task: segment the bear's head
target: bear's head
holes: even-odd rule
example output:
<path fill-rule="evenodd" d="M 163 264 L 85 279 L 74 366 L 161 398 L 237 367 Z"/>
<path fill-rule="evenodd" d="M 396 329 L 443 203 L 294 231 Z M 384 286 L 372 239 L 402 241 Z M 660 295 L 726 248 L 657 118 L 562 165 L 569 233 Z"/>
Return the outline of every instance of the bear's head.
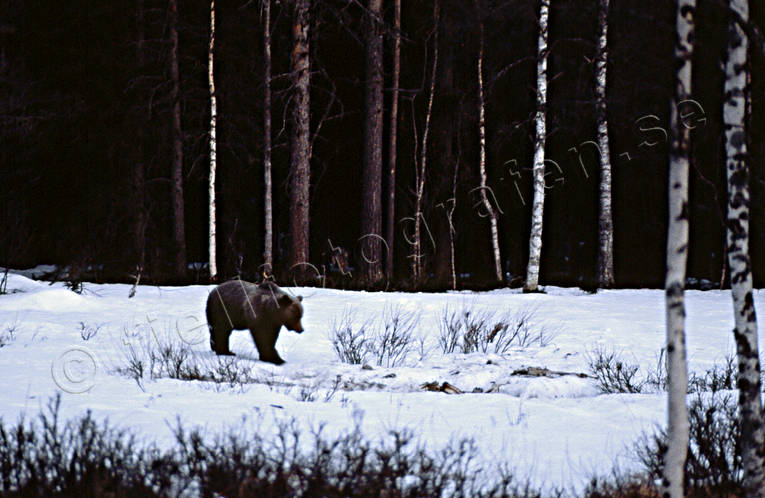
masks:
<path fill-rule="evenodd" d="M 301 333 L 304 331 L 301 321 L 303 315 L 302 296 L 293 297 L 287 294 L 284 294 L 278 298 L 279 310 L 279 314 L 281 319 L 281 323 L 289 330 Z"/>

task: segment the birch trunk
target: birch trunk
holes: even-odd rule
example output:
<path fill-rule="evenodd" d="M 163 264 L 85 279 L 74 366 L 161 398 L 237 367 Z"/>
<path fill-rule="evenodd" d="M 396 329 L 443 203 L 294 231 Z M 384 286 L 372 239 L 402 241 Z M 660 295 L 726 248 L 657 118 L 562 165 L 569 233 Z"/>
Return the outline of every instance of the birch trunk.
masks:
<path fill-rule="evenodd" d="M 662 486 L 662 495 L 674 498 L 683 497 L 683 481 L 689 434 L 689 425 L 686 402 L 687 384 L 687 373 L 684 320 L 685 316 L 684 299 L 684 286 L 686 271 L 689 225 L 688 200 L 688 185 L 690 146 L 690 129 L 680 123 L 677 104 L 691 97 L 691 78 L 694 30 L 695 0 L 677 0 L 677 8 L 675 56 L 677 69 L 674 95 L 671 105 L 671 139 L 670 150 L 668 206 L 669 214 L 666 259 L 667 272 L 665 280 L 668 390 L 668 447 L 664 463 Z"/>
<path fill-rule="evenodd" d="M 361 218 L 362 274 L 365 281 L 370 284 L 381 280 L 382 245 L 379 238 L 382 234 L 382 207 L 381 200 L 383 120 L 383 61 L 381 19 L 382 9 L 382 0 L 369 0 L 367 16 L 368 20 L 366 48 L 366 72 L 365 101 L 366 115 L 364 131 L 364 161 L 362 175 L 362 203 Z"/>
<path fill-rule="evenodd" d="M 456 261 L 455 240 L 456 232 L 454 225 L 454 214 L 456 210 L 457 200 L 457 187 L 459 175 L 459 168 L 462 158 L 462 147 L 459 141 L 457 143 L 457 156 L 454 162 L 454 168 L 452 177 L 451 194 L 451 199 L 447 200 L 445 204 L 447 204 L 446 209 L 449 233 L 450 251 L 450 265 L 452 286 L 452 290 L 457 290 L 457 284 Z M 464 113 L 460 112 L 457 127 L 457 137 L 461 136 L 462 130 L 462 116 Z"/>
<path fill-rule="evenodd" d="M 535 119 L 535 145 L 533 169 L 533 186 L 534 190 L 531 227 L 529 246 L 529 257 L 526 282 L 524 290 L 528 292 L 534 292 L 538 290 L 542 241 L 543 219 L 545 188 L 545 177 L 546 112 L 548 37 L 548 23 L 550 0 L 540 0 L 539 30 L 537 58 L 537 107 Z"/>
<path fill-rule="evenodd" d="M 479 163 L 480 177 L 480 193 L 482 202 L 490 219 L 490 231 L 493 251 L 495 271 L 495 277 L 498 282 L 502 282 L 502 271 L 497 222 L 497 211 L 488 199 L 487 192 L 486 151 L 486 141 L 485 104 L 483 74 L 484 38 L 484 26 L 482 21 L 480 24 L 480 32 L 479 53 L 477 66 L 478 72 L 479 110 L 479 131 L 480 153 Z"/>
<path fill-rule="evenodd" d="M 264 32 L 264 146 L 264 212 L 265 216 L 264 225 L 264 276 L 270 276 L 273 271 L 273 225 L 272 202 L 272 165 L 271 156 L 272 140 L 271 135 L 272 131 L 271 112 L 271 33 L 270 18 L 271 0 L 264 0 L 263 4 Z"/>
<path fill-rule="evenodd" d="M 183 175 L 183 138 L 181 126 L 180 93 L 180 81 L 178 55 L 179 48 L 178 25 L 178 13 L 177 0 L 169 0 L 169 30 L 171 43 L 170 52 L 171 91 L 172 113 L 172 139 L 173 153 L 171 178 L 174 227 L 174 240 L 176 248 L 174 265 L 176 276 L 180 278 L 186 274 L 186 254 L 184 208 Z"/>
<path fill-rule="evenodd" d="M 216 200 L 215 191 L 217 158 L 216 147 L 217 101 L 214 79 L 214 55 L 215 33 L 215 1 L 211 0 L 210 7 L 210 38 L 208 52 L 208 80 L 210 96 L 210 107 L 211 111 L 210 124 L 210 163 L 209 172 L 208 195 L 209 202 L 208 206 L 209 216 L 208 239 L 209 269 L 210 280 L 214 282 L 217 277 L 216 232 Z"/>
<path fill-rule="evenodd" d="M 737 346 L 738 366 L 739 413 L 742 436 L 742 457 L 744 469 L 744 486 L 748 496 L 765 496 L 765 429 L 762 404 L 757 324 L 752 292 L 753 285 L 749 252 L 749 214 L 750 194 L 749 190 L 748 137 L 747 122 L 749 105 L 748 66 L 748 37 L 738 24 L 732 18 L 729 23 L 724 88 L 723 117 L 725 134 L 726 166 L 728 189 L 727 229 L 727 249 L 735 324 L 734 334 Z M 730 7 L 746 22 L 749 18 L 748 0 L 730 0 Z"/>
<path fill-rule="evenodd" d="M 438 49 L 439 36 L 440 0 L 434 0 L 434 19 L 433 58 L 428 103 L 421 147 L 421 155 L 419 161 L 419 168 L 416 167 L 415 176 L 416 183 L 415 194 L 415 214 L 414 218 L 415 230 L 413 241 L 412 270 L 413 279 L 415 285 L 419 284 L 422 272 L 422 245 L 421 220 L 423 216 L 422 211 L 422 202 L 427 165 L 427 145 L 434 98 L 438 63 L 439 47 Z"/>
<path fill-rule="evenodd" d="M 598 283 L 600 288 L 611 288 L 614 284 L 612 196 L 611 181 L 611 170 L 607 115 L 606 77 L 608 53 L 607 36 L 609 0 L 599 0 L 598 20 L 600 31 L 600 37 L 597 45 L 595 65 L 596 69 L 596 104 L 597 138 L 600 155 L 600 174 L 599 197 L 600 204 L 599 223 Z"/>
<path fill-rule="evenodd" d="M 388 187 L 388 204 L 386 234 L 387 247 L 386 264 L 386 274 L 388 281 L 393 278 L 394 239 L 395 233 L 395 187 L 397 155 L 397 129 L 399 94 L 400 74 L 401 26 L 401 0 L 394 0 L 394 36 L 393 59 L 392 92 L 390 118 L 388 170 L 389 168 Z"/>
<path fill-rule="evenodd" d="M 310 73 L 309 20 L 310 0 L 296 0 L 293 23 L 292 79 L 295 91 L 293 101 L 293 117 L 291 151 L 290 230 L 291 236 L 291 266 L 297 270 L 309 261 L 309 197 L 310 175 Z"/>

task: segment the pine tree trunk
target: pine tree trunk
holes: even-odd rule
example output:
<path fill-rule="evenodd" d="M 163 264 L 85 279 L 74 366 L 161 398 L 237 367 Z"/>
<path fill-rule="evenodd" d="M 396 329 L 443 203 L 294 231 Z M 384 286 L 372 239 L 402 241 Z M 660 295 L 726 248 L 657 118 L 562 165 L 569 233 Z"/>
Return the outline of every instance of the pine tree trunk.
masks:
<path fill-rule="evenodd" d="M 137 132 L 137 141 L 136 160 L 133 165 L 133 198 L 135 213 L 133 229 L 135 248 L 138 259 L 136 266 L 137 272 L 141 272 L 145 263 L 146 245 L 146 231 L 147 219 L 145 195 L 145 178 L 144 145 L 145 140 L 144 129 L 145 120 L 143 112 L 139 112 Z M 144 0 L 137 0 L 137 34 L 136 59 L 139 70 L 144 70 L 144 46 L 145 42 L 144 19 Z"/>
<path fill-rule="evenodd" d="M 415 209 L 414 222 L 415 226 L 413 239 L 412 269 L 413 282 L 415 286 L 419 285 L 422 274 L 422 238 L 421 221 L 423 217 L 422 210 L 422 203 L 427 167 L 427 146 L 434 98 L 438 64 L 438 53 L 440 10 L 440 0 L 435 0 L 433 16 L 434 21 L 433 52 L 433 58 L 428 102 L 419 160 L 419 167 L 416 166 L 415 177 Z"/>
<path fill-rule="evenodd" d="M 178 13 L 177 0 L 169 0 L 169 29 L 171 42 L 170 53 L 170 68 L 172 84 L 170 96 L 173 108 L 172 113 L 172 140 L 173 152 L 171 182 L 172 188 L 172 199 L 174 226 L 175 258 L 174 266 L 176 276 L 180 278 L 186 275 L 186 254 L 184 208 L 183 173 L 183 138 L 181 126 L 180 93 L 180 80 L 178 54 L 179 48 L 178 27 Z"/>
<path fill-rule="evenodd" d="M 484 93 L 483 70 L 484 44 L 484 25 L 482 21 L 480 23 L 480 30 L 479 53 L 477 65 L 478 76 L 479 104 L 479 140 L 480 156 L 479 160 L 480 180 L 480 193 L 482 202 L 486 210 L 487 215 L 490 219 L 490 231 L 493 253 L 495 276 L 497 282 L 502 282 L 502 268 L 498 234 L 497 211 L 488 199 L 487 192 L 486 151 L 486 109 Z"/>
<path fill-rule="evenodd" d="M 264 0 L 263 16 L 264 20 L 264 136 L 264 209 L 265 216 L 264 225 L 264 265 L 263 272 L 265 276 L 270 276 L 273 271 L 273 225 L 272 202 L 272 169 L 271 154 L 272 140 L 271 135 L 272 131 L 271 112 L 271 33 L 270 18 L 271 0 Z"/>
<path fill-rule="evenodd" d="M 744 485 L 748 496 L 765 496 L 765 423 L 761 398 L 761 387 L 757 324 L 752 292 L 753 283 L 749 253 L 749 226 L 750 204 L 747 124 L 749 92 L 748 81 L 748 40 L 746 34 L 735 21 L 729 22 L 727 57 L 725 68 L 723 115 L 725 135 L 727 181 L 728 185 L 727 244 L 735 324 L 734 334 L 736 342 L 739 370 L 738 381 Z M 748 0 L 730 0 L 730 6 L 745 22 L 749 17 Z"/>
<path fill-rule="evenodd" d="M 689 222 L 688 199 L 688 182 L 690 154 L 690 129 L 680 123 L 677 104 L 691 97 L 691 77 L 694 31 L 695 0 L 677 0 L 677 13 L 675 58 L 677 67 L 675 92 L 671 105 L 671 132 L 668 206 L 669 214 L 666 259 L 667 272 L 665 280 L 668 390 L 668 447 L 664 463 L 662 486 L 662 495 L 674 498 L 683 497 L 683 481 L 689 434 L 689 425 L 686 402 L 687 382 L 687 371 L 684 320 L 685 316 L 684 291 L 688 245 Z"/>
<path fill-rule="evenodd" d="M 381 17 L 382 13 L 382 0 L 369 0 L 367 16 L 368 20 L 366 47 L 366 77 L 365 100 L 366 115 L 364 131 L 364 158 L 362 178 L 361 243 L 362 252 L 361 265 L 363 278 L 369 285 L 382 279 L 382 245 L 380 240 L 382 233 L 382 205 L 381 201 L 383 118 L 383 65 Z"/>
<path fill-rule="evenodd" d="M 309 262 L 309 228 L 310 224 L 309 211 L 310 163 L 311 150 L 310 145 L 310 73 L 309 18 L 310 0 L 296 0 L 293 23 L 292 77 L 294 90 L 291 153 L 290 233 L 291 237 L 291 265 L 300 279 L 304 265 Z"/>
<path fill-rule="evenodd" d="M 534 194 L 533 199 L 531 228 L 529 246 L 529 259 L 527 269 L 527 276 L 524 290 L 528 292 L 534 292 L 538 290 L 542 242 L 543 219 L 545 188 L 545 154 L 546 132 L 546 112 L 548 37 L 549 0 L 540 0 L 539 30 L 537 58 L 537 107 L 535 119 L 535 142 L 534 146 L 533 181 Z"/>
<path fill-rule="evenodd" d="M 390 118 L 388 167 L 389 171 L 388 184 L 388 204 L 386 234 L 387 247 L 386 264 L 386 276 L 389 281 L 393 279 L 393 272 L 395 225 L 395 198 L 397 154 L 397 132 L 400 74 L 401 23 L 401 0 L 394 0 L 394 36 L 393 59 L 392 90 Z"/>
<path fill-rule="evenodd" d="M 217 277 L 216 232 L 216 199 L 215 192 L 217 155 L 216 150 L 217 99 L 214 80 L 214 55 L 215 33 L 215 1 L 211 0 L 210 7 L 211 16 L 210 19 L 210 38 L 208 52 L 208 80 L 210 95 L 210 107 L 211 111 L 210 124 L 210 159 L 208 193 L 208 206 L 209 216 L 208 239 L 209 269 L 209 274 L 211 282 L 215 281 Z"/>
<path fill-rule="evenodd" d="M 459 140 L 456 130 L 461 103 L 461 93 L 454 76 L 459 73 L 456 46 L 451 42 L 460 36 L 457 26 L 458 20 L 451 16 L 456 13 L 454 9 L 449 9 L 440 13 L 437 82 L 439 100 L 434 102 L 431 126 L 431 150 L 437 152 L 429 157 L 428 198 L 434 200 L 429 205 L 431 215 L 423 225 L 430 231 L 427 235 L 437 242 L 429 259 L 427 269 L 430 282 L 439 287 L 448 285 L 451 278 L 450 265 L 451 259 L 450 246 L 443 243 L 451 237 L 447 208 L 445 203 L 437 200 L 448 199 L 451 194 L 451 174 L 455 161 L 455 145 Z M 444 216 L 440 215 L 443 208 Z"/>
<path fill-rule="evenodd" d="M 596 108 L 598 147 L 600 152 L 600 183 L 599 194 L 600 200 L 599 227 L 598 278 L 598 284 L 600 288 L 609 288 L 614 286 L 613 229 L 611 175 L 611 169 L 607 117 L 606 72 L 608 55 L 607 34 L 609 0 L 599 0 L 598 22 L 600 29 L 600 35 L 597 47 L 595 64 L 596 70 Z"/>

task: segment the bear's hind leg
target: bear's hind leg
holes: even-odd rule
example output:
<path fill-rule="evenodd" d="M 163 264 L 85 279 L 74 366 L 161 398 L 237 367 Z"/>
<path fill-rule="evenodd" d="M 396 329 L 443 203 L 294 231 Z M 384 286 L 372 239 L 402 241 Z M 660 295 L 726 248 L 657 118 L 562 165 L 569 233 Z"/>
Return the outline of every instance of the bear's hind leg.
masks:
<path fill-rule="evenodd" d="M 234 353 L 229 350 L 229 338 L 232 330 L 226 330 L 222 328 L 217 328 L 210 326 L 210 345 L 212 350 L 219 355 L 234 355 Z"/>

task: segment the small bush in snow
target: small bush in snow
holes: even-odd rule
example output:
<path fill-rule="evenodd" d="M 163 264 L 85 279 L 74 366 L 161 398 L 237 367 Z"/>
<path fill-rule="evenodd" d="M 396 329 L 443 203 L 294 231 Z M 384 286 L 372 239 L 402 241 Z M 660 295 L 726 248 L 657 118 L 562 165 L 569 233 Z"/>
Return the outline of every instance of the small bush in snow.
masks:
<path fill-rule="evenodd" d="M 381 322 L 377 323 L 371 352 L 374 356 L 378 366 L 393 367 L 402 364 L 415 345 L 413 333 L 419 323 L 420 315 L 414 312 L 408 312 L 399 306 L 389 306 L 384 309 Z"/>
<path fill-rule="evenodd" d="M 333 382 L 332 386 L 328 389 L 324 390 L 320 388 L 318 384 L 306 384 L 300 385 L 297 400 L 303 402 L 314 402 L 321 401 L 325 403 L 329 403 L 341 389 L 342 379 L 338 374 Z M 343 406 L 347 405 L 348 401 L 346 397 L 342 396 L 340 401 Z M 292 386 L 290 386 L 284 394 L 288 394 Z"/>
<path fill-rule="evenodd" d="M 607 477 L 595 477 L 591 478 L 587 486 L 581 495 L 586 498 L 660 498 L 660 494 L 653 481 L 644 473 L 632 475 L 624 475 L 617 470 L 619 469 L 614 469 L 612 475 Z"/>
<path fill-rule="evenodd" d="M 690 375 L 688 383 L 688 389 L 689 393 L 694 393 L 710 391 L 715 392 L 722 390 L 731 390 L 736 388 L 737 380 L 737 360 L 735 356 L 729 355 L 725 359 L 722 365 L 716 364 L 711 368 L 705 371 L 703 375 L 699 375 L 694 372 Z"/>
<path fill-rule="evenodd" d="M 4 347 L 12 342 L 16 339 L 16 331 L 18 328 L 18 323 L 4 325 L 2 331 L 0 331 L 0 348 Z"/>
<path fill-rule="evenodd" d="M 85 322 L 80 322 L 79 326 L 81 338 L 85 341 L 89 340 L 97 335 L 103 325 L 90 326 L 84 323 Z"/>
<path fill-rule="evenodd" d="M 598 348 L 590 353 L 589 364 L 590 371 L 597 381 L 600 389 L 603 393 L 626 393 L 659 392 L 666 391 L 667 383 L 666 358 L 663 348 L 658 357 L 655 368 L 644 375 L 640 372 L 639 365 L 627 362 L 620 354 L 602 348 Z M 723 390 L 731 390 L 736 388 L 737 376 L 736 357 L 727 355 L 722 365 L 716 364 L 702 373 L 690 372 L 688 380 L 688 393 L 716 392 Z"/>
<path fill-rule="evenodd" d="M 252 375 L 250 365 L 234 357 L 214 357 L 196 352 L 185 342 L 176 338 L 170 331 L 162 335 L 153 333 L 145 337 L 133 333 L 131 341 L 124 341 L 123 354 L 123 364 L 117 368 L 117 372 L 132 378 L 141 386 L 144 379 L 173 378 L 171 379 L 209 381 L 218 384 L 226 384 L 232 387 L 238 385 L 253 383 L 258 381 Z"/>
<path fill-rule="evenodd" d="M 597 348 L 590 354 L 589 363 L 590 370 L 596 379 L 600 390 L 604 393 L 638 393 L 642 392 L 645 381 L 641 380 L 637 374 L 639 370 L 639 365 L 628 363 L 617 353 L 612 351 L 608 351 L 603 348 Z"/>
<path fill-rule="evenodd" d="M 644 387 L 652 392 L 663 392 L 667 390 L 668 382 L 668 377 L 665 353 L 667 348 L 662 348 L 658 356 L 654 369 L 648 372 L 645 379 Z"/>
<path fill-rule="evenodd" d="M 486 478 L 492 472 L 482 472 L 476 461 L 478 449 L 472 440 L 457 440 L 436 451 L 431 451 L 418 442 L 412 429 L 392 430 L 372 441 L 362 435 L 359 420 L 353 428 L 338 435 L 327 435 L 322 425 L 305 432 L 294 419 L 279 422 L 273 436 L 264 435 L 258 423 L 253 430 L 244 425 L 212 438 L 197 429 L 187 430 L 178 422 L 174 429 L 175 443 L 168 449 L 138 443 L 134 436 L 97 421 L 90 414 L 65 422 L 59 417 L 60 397 L 56 397 L 36 421 L 7 425 L 0 419 L 0 496 L 237 496 L 356 497 L 379 496 L 406 497 L 441 496 L 460 497 L 503 496 L 540 496 L 529 486 L 517 485 L 508 470 L 498 467 L 495 478 Z"/>
<path fill-rule="evenodd" d="M 19 421 L 16 426 L 7 426 L 0 420 L 0 495 L 7 496 L 157 496 L 162 488 L 169 489 L 172 476 L 177 470 L 172 461 L 158 456 L 154 448 L 138 448 L 134 437 L 94 420 L 90 412 L 80 418 L 65 423 L 59 420 L 60 396 L 57 396 L 40 415 L 36 422 Z"/>
<path fill-rule="evenodd" d="M 335 352 L 340 360 L 345 363 L 360 364 L 373 360 L 378 366 L 389 367 L 399 366 L 405 362 L 407 357 L 415 348 L 417 340 L 414 336 L 414 332 L 420 320 L 420 315 L 415 312 L 409 312 L 398 306 L 389 306 L 384 309 L 381 316 L 369 318 L 361 324 L 356 324 L 354 318 L 356 314 L 353 310 L 346 309 L 341 317 L 330 324 L 330 337 Z M 424 345 L 420 348 L 424 353 Z"/>
<path fill-rule="evenodd" d="M 548 345 L 551 336 L 544 327 L 535 330 L 531 324 L 534 317 L 534 312 L 530 310 L 520 310 L 514 313 L 505 313 L 498 316 L 493 311 L 475 311 L 464 307 L 459 311 L 450 310 L 447 305 L 442 312 L 438 342 L 443 353 L 447 354 L 456 352 L 467 353 L 477 352 L 503 354 L 515 347 L 524 348 L 536 342 L 541 346 Z"/>
<path fill-rule="evenodd" d="M 697 394 L 689 404 L 690 439 L 685 471 L 685 480 L 688 491 L 687 496 L 744 496 L 742 485 L 743 470 L 740 449 L 741 434 L 736 397 L 732 393 L 713 392 L 705 395 Z M 644 436 L 635 448 L 636 454 L 648 471 L 652 479 L 660 480 L 667 447 L 667 435 L 664 429 L 650 436 Z"/>
<path fill-rule="evenodd" d="M 333 320 L 330 326 L 331 334 L 331 339 L 334 351 L 342 362 L 352 364 L 360 364 L 365 362 L 368 352 L 366 331 L 369 326 L 368 322 L 363 323 L 356 328 L 354 324 L 354 314 L 352 310 L 346 309 L 339 320 Z"/>

